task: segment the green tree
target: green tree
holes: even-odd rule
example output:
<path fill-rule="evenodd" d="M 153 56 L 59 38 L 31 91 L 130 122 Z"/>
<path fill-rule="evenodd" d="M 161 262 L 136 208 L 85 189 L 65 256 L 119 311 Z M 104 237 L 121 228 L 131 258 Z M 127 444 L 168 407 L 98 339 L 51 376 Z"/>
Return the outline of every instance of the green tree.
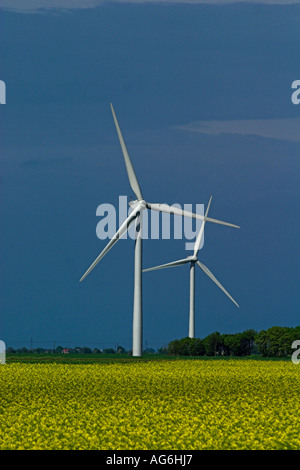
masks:
<path fill-rule="evenodd" d="M 116 353 L 114 352 L 116 351 L 112 348 L 107 348 L 103 350 L 103 353 L 110 354 Z"/>
<path fill-rule="evenodd" d="M 172 355 L 185 355 L 183 345 L 181 340 L 177 339 L 176 339 L 172 341 L 171 341 L 168 346 L 168 353 Z"/>
<path fill-rule="evenodd" d="M 249 329 L 242 332 L 241 337 L 241 351 L 242 355 L 251 355 L 254 349 L 255 343 L 255 339 L 257 332 L 253 329 Z"/>
<path fill-rule="evenodd" d="M 212 356 L 221 354 L 223 349 L 223 344 L 221 338 L 221 336 L 219 332 L 214 332 L 206 336 L 203 340 L 203 344 L 206 356 Z"/>
<path fill-rule="evenodd" d="M 227 334 L 221 335 L 221 343 L 223 343 L 222 347 L 223 345 L 222 351 L 223 355 L 240 356 L 241 354 L 241 333 L 236 333 L 238 334 Z"/>
<path fill-rule="evenodd" d="M 264 357 L 267 357 L 269 352 L 268 349 L 268 337 L 267 330 L 262 330 L 256 335 L 255 340 L 255 342 L 258 348 L 259 353 Z"/>
<path fill-rule="evenodd" d="M 168 348 L 168 353 L 173 355 L 186 356 L 199 356 L 205 354 L 205 349 L 201 339 L 185 337 L 179 340 L 177 339 L 170 342 Z"/>
<path fill-rule="evenodd" d="M 299 327 L 294 328 L 286 327 L 274 326 L 267 330 L 263 330 L 259 332 L 256 336 L 255 341 L 258 347 L 260 354 L 271 357 L 288 355 L 292 353 L 291 345 L 295 337 L 300 329 Z"/>
<path fill-rule="evenodd" d="M 293 329 L 288 327 L 276 327 L 276 326 L 269 329 L 268 332 L 269 342 L 270 342 L 269 346 L 271 350 L 272 355 L 277 356 L 284 356 L 289 354 L 291 350 L 291 347 L 293 335 Z"/>
<path fill-rule="evenodd" d="M 189 347 L 190 355 L 195 356 L 203 356 L 205 353 L 205 348 L 203 342 L 200 338 L 190 338 L 190 345 Z"/>

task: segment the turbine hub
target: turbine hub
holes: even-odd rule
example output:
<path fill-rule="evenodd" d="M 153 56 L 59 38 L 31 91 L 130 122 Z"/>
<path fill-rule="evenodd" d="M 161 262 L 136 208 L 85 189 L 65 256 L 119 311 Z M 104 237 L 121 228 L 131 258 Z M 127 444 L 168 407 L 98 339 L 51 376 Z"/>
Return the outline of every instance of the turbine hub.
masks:
<path fill-rule="evenodd" d="M 144 200 L 136 200 L 132 201 L 129 201 L 129 206 L 133 209 L 135 209 L 138 205 L 142 208 L 140 209 L 145 209 L 146 207 L 146 201 Z"/>
<path fill-rule="evenodd" d="M 197 260 L 197 256 L 196 256 L 190 255 L 192 256 L 188 256 L 187 259 L 191 262 L 196 262 Z"/>

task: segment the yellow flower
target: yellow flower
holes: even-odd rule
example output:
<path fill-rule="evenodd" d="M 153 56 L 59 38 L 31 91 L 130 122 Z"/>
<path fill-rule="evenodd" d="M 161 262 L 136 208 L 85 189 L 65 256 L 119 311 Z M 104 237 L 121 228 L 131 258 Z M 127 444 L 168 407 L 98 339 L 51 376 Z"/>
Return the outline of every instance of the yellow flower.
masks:
<path fill-rule="evenodd" d="M 288 361 L 229 360 L 190 360 L 140 362 L 105 364 L 29 364 L 13 363 L 0 367 L 0 449 L 103 449 L 120 450 L 143 449 L 147 450 L 238 449 L 300 449 L 298 426 L 300 413 L 299 388 L 299 368 Z"/>

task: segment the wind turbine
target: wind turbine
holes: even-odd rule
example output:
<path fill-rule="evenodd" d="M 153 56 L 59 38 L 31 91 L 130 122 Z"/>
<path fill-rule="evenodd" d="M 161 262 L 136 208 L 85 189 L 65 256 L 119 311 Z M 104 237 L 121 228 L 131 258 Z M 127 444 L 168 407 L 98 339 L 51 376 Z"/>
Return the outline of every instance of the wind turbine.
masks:
<path fill-rule="evenodd" d="M 127 231 L 135 220 L 136 226 L 134 257 L 134 291 L 133 314 L 133 339 L 132 356 L 142 356 L 142 243 L 141 214 L 143 210 L 148 209 L 182 216 L 186 216 L 224 225 L 239 228 L 238 226 L 225 222 L 210 218 L 164 204 L 146 202 L 143 198 L 139 184 L 128 153 L 125 144 L 112 104 L 111 105 L 111 110 L 122 150 L 130 185 L 137 198 L 135 201 L 129 201 L 132 211 L 128 217 L 121 225 L 118 230 L 81 278 L 80 281 L 84 279 L 115 244 Z"/>
<path fill-rule="evenodd" d="M 196 264 L 203 270 L 206 275 L 212 279 L 223 292 L 230 298 L 233 303 L 239 307 L 237 303 L 230 295 L 220 283 L 206 266 L 198 260 L 198 252 L 200 248 L 201 241 L 203 236 L 205 223 L 210 206 L 212 198 L 211 197 L 207 206 L 207 209 L 205 214 L 205 218 L 202 223 L 194 245 L 194 251 L 193 255 L 179 260 L 154 267 L 145 269 L 142 271 L 144 272 L 167 268 L 179 266 L 184 265 L 190 262 L 190 292 L 189 315 L 189 337 L 194 339 L 195 335 L 195 266 Z"/>

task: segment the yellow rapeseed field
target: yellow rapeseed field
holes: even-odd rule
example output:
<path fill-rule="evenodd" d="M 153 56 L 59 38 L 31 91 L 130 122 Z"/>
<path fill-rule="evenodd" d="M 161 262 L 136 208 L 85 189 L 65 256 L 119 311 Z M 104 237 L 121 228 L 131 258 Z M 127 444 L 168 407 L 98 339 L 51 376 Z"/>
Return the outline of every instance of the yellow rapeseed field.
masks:
<path fill-rule="evenodd" d="M 0 449 L 95 449 L 126 450 L 139 449 L 148 450 L 237 449 L 300 449 L 299 423 L 300 419 L 300 366 L 288 361 L 229 360 L 192 360 L 158 361 L 106 364 L 29 364 L 13 363 L 0 366 Z"/>

